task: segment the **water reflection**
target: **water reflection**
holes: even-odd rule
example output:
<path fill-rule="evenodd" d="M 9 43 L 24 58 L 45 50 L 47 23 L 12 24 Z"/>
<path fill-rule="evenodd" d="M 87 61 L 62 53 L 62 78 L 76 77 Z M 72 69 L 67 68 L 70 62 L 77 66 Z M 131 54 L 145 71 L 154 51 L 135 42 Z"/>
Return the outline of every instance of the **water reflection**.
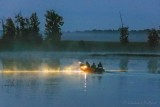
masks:
<path fill-rule="evenodd" d="M 120 59 L 120 61 L 119 65 L 120 71 L 124 72 L 128 71 L 128 61 L 129 63 L 128 57 L 124 57 Z"/>
<path fill-rule="evenodd" d="M 87 91 L 87 73 L 84 73 L 84 91 Z"/>
<path fill-rule="evenodd" d="M 19 97 L 24 94 L 23 92 L 25 89 L 26 94 L 29 90 L 32 90 L 33 93 L 36 94 L 39 88 L 39 85 L 38 80 L 40 80 L 36 78 L 36 76 L 31 77 L 33 76 L 29 75 L 31 76 L 21 76 L 5 75 L 1 75 L 1 92 L 11 94 L 9 93 L 13 93 L 17 94 L 17 90 L 19 94 L 18 95 Z M 13 95 L 16 96 L 17 98 L 17 95 Z"/>
<path fill-rule="evenodd" d="M 60 68 L 60 60 L 58 58 L 46 59 L 27 59 L 23 58 L 25 59 L 14 58 L 10 58 L 4 59 L 4 58 L 0 60 L 1 64 L 0 62 L 0 69 L 2 72 L 5 71 L 25 71 L 23 72 L 28 71 L 39 71 L 48 70 L 46 71 L 55 70 L 59 70 Z"/>
<path fill-rule="evenodd" d="M 160 61 L 156 58 L 150 58 L 148 62 L 148 69 L 150 73 L 160 73 Z"/>
<path fill-rule="evenodd" d="M 148 70 L 151 73 L 160 73 L 160 62 L 159 57 L 127 57 L 127 56 L 112 58 L 114 57 L 90 57 L 84 56 L 86 57 L 79 56 L 73 57 L 75 56 L 71 57 L 65 57 L 67 58 L 54 57 L 48 58 L 50 57 L 38 58 L 5 58 L 1 58 L 0 61 L 0 71 L 3 72 L 7 71 L 9 73 L 10 71 L 10 74 L 18 71 L 21 72 L 28 72 L 33 74 L 37 72 L 66 72 L 71 73 L 76 72 L 80 72 L 79 65 L 79 61 L 84 61 L 82 62 L 89 61 L 90 63 L 94 62 L 97 63 L 101 61 L 106 71 L 111 71 L 116 72 L 120 71 L 127 72 L 147 73 Z M 101 77 L 98 78 L 101 79 Z"/>
<path fill-rule="evenodd" d="M 10 103 L 5 103 L 5 105 L 12 106 L 12 102 L 14 101 L 18 102 L 20 101 L 24 102 L 25 101 L 30 102 L 30 103 L 27 104 L 25 104 L 30 106 L 30 104 L 32 101 L 32 104 L 34 104 L 34 102 L 43 104 L 44 102 L 48 105 L 50 105 L 52 103 L 53 99 L 56 99 L 56 97 L 59 93 L 60 95 L 60 87 L 62 83 L 62 81 L 64 82 L 62 78 L 58 78 L 58 75 L 46 76 L 48 77 L 37 75 L 1 75 L 0 82 L 1 83 L 0 88 L 0 93 L 2 97 L 3 95 L 3 99 L 10 99 L 9 102 Z M 17 103 L 14 103 L 14 106 L 18 106 Z M 37 100 L 45 100 L 41 102 L 40 102 Z M 0 104 L 3 105 L 3 103 Z M 39 106 L 41 106 L 40 104 Z M 1 100 L 2 102 L 2 99 Z"/>
<path fill-rule="evenodd" d="M 79 72 L 74 75 L 75 73 L 71 72 L 74 71 L 78 71 L 78 62 L 77 60 L 75 64 L 75 59 L 71 60 L 60 58 L 53 57 L 51 58 L 5 58 L 1 58 L 0 61 L 0 73 L 1 71 L 0 78 L 0 84 L 1 82 L 0 89 L 0 94 L 2 93 L 6 93 L 9 95 L 10 93 L 14 93 L 16 95 L 11 96 L 11 100 L 13 98 L 17 98 L 17 96 L 22 97 L 28 97 L 31 99 L 40 99 L 34 97 L 46 97 L 47 100 L 53 100 L 58 95 L 56 94 L 60 94 L 60 87 L 64 87 L 67 82 L 66 80 L 70 80 L 64 78 L 70 76 L 70 74 L 73 79 L 71 82 L 77 81 L 76 78 Z M 84 86 L 85 84 L 85 89 L 87 89 L 87 75 L 85 78 Z M 64 71 L 68 71 L 64 73 L 63 74 Z M 83 87 L 83 85 L 80 86 Z M 21 99 L 26 99 L 24 98 L 23 98 Z M 67 74 L 68 76 L 65 75 Z"/>

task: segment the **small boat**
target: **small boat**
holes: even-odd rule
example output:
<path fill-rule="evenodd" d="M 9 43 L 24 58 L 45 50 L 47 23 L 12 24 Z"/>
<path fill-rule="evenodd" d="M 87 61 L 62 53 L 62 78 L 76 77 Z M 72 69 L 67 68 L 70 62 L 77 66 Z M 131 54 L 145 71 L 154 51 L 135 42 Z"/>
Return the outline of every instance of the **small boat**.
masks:
<path fill-rule="evenodd" d="M 104 71 L 104 69 L 100 67 L 94 68 L 89 67 L 85 64 L 80 64 L 80 69 L 85 72 L 94 73 L 103 73 Z"/>

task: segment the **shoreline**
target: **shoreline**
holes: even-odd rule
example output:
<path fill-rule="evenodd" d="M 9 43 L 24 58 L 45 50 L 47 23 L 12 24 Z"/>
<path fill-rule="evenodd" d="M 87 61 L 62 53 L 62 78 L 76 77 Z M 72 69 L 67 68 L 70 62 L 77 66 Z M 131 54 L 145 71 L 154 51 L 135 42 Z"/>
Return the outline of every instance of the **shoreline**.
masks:
<path fill-rule="evenodd" d="M 0 52 L 23 52 L 27 51 L 35 52 L 33 51 L 44 52 L 130 52 L 160 52 L 160 44 L 156 47 L 150 47 L 147 42 L 131 42 L 127 44 L 123 44 L 119 42 L 112 42 L 94 41 L 70 41 L 66 40 L 68 41 L 61 41 L 61 43 L 57 46 L 53 46 L 49 47 L 42 44 L 36 46 L 30 45 L 20 46 L 20 44 L 18 45 L 13 45 L 12 47 L 8 48 L 1 47 L 0 50 Z"/>

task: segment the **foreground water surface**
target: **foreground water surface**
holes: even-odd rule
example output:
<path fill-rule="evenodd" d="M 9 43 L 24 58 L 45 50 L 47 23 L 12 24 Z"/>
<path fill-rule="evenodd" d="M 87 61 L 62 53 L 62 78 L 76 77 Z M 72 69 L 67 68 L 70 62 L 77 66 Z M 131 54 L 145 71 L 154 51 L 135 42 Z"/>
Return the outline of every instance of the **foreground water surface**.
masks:
<path fill-rule="evenodd" d="M 160 105 L 160 65 L 160 57 L 156 56 L 128 56 L 119 56 L 115 55 L 111 56 L 92 56 L 91 53 L 35 53 L 0 53 L 0 107 L 65 107 L 126 107 L 159 107 Z M 99 64 L 97 63 L 102 62 L 106 72 L 102 74 L 92 74 L 81 72 L 79 69 L 79 62 L 85 62 L 86 60 L 90 63 L 96 62 L 94 63 Z"/>

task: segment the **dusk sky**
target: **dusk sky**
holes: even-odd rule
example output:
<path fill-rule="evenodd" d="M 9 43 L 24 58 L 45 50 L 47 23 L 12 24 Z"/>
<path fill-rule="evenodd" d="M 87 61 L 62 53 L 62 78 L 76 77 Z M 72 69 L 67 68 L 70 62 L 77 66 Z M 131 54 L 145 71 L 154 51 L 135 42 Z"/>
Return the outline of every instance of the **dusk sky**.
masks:
<path fill-rule="evenodd" d="M 41 24 L 41 28 L 43 31 L 44 27 L 44 15 L 47 9 L 48 10 L 52 9 L 54 10 L 62 16 L 64 17 L 64 25 L 62 28 L 63 31 L 87 30 L 92 29 L 118 29 L 121 25 L 119 14 L 119 10 L 121 12 L 123 17 L 124 23 L 127 26 L 131 29 L 136 29 L 155 28 L 159 28 L 160 24 L 160 0 L 0 0 L 0 19 L 4 19 L 8 17 L 12 17 L 16 14 L 20 12 L 25 16 L 29 16 L 32 12 L 37 12 L 40 20 L 42 22 Z"/>

